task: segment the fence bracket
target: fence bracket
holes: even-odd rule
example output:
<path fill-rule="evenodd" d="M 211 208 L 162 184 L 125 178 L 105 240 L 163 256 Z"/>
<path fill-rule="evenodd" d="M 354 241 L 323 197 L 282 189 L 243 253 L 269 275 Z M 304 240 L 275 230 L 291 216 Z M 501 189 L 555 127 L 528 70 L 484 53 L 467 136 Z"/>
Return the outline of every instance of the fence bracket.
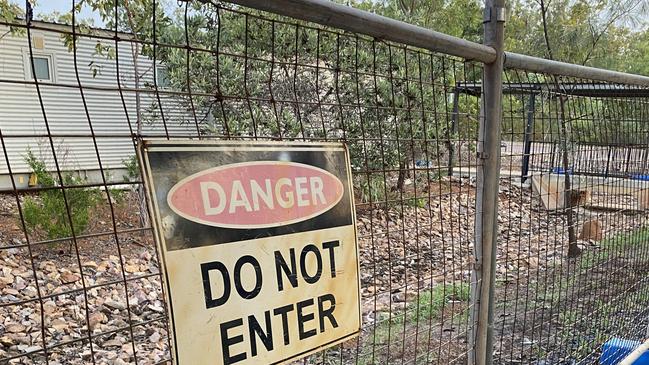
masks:
<path fill-rule="evenodd" d="M 475 261 L 473 264 L 473 269 L 478 272 L 481 272 L 482 268 L 482 263 L 478 261 Z"/>
<path fill-rule="evenodd" d="M 506 9 L 507 8 L 494 6 L 494 7 L 489 8 L 485 8 L 483 14 L 483 23 L 487 23 L 491 22 L 492 18 L 492 15 L 496 14 L 495 15 L 496 22 L 503 23 L 506 21 Z"/>

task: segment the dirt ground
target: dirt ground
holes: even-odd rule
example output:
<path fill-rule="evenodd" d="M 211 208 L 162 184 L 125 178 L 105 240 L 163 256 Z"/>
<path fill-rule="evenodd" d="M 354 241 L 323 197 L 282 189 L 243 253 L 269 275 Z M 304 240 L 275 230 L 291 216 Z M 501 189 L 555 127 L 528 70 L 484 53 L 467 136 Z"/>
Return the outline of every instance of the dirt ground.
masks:
<path fill-rule="evenodd" d="M 124 201 L 116 206 L 116 228 L 121 234 L 111 234 L 113 227 L 109 206 L 105 201 L 92 210 L 90 224 L 86 232 L 74 242 L 70 241 L 51 243 L 36 233 L 26 237 L 23 231 L 15 196 L 3 194 L 0 198 L 0 356 L 10 364 L 31 364 L 42 363 L 46 355 L 50 364 L 91 364 L 91 354 L 95 354 L 95 363 L 108 364 L 132 363 L 136 357 L 142 363 L 155 363 L 169 356 L 158 264 L 150 232 L 138 230 L 140 221 L 133 194 L 129 194 Z M 41 351 L 44 345 L 49 349 L 46 354 Z M 128 323 L 139 324 L 131 328 Z"/>
<path fill-rule="evenodd" d="M 142 229 L 136 194 L 127 193 L 125 199 L 115 207 L 115 227 L 121 234 L 113 235 L 113 220 L 106 200 L 92 211 L 89 229 L 76 242 L 40 243 L 45 237 L 24 235 L 14 195 L 0 195 L 0 359 L 10 364 L 40 364 L 46 355 L 50 364 L 89 364 L 93 353 L 97 364 L 156 363 L 169 357 L 164 303 L 155 248 L 150 230 Z M 632 274 L 647 271 L 646 244 L 622 248 L 615 246 L 611 255 L 601 256 L 612 249 L 605 239 L 646 227 L 647 213 L 589 211 L 577 208 L 578 224 L 595 217 L 604 224 L 604 241 L 579 241 L 584 252 L 579 259 L 568 260 L 565 216 L 545 211 L 530 189 L 503 179 L 499 200 L 499 247 L 497 267 L 496 328 L 496 356 L 499 364 L 538 364 L 589 363 L 597 354 L 597 341 L 624 332 L 622 319 L 637 318 L 646 307 L 629 305 L 628 296 L 647 292 L 647 281 Z M 469 300 L 445 293 L 469 285 L 472 265 L 475 204 L 475 181 L 470 178 L 442 178 L 421 188 L 414 199 L 413 185 L 387 203 L 377 204 L 357 203 L 357 221 L 360 247 L 363 331 L 359 338 L 300 363 L 357 363 L 361 364 L 422 363 L 460 364 L 466 361 Z M 425 293 L 443 293 L 441 303 L 420 300 Z M 423 305 L 439 308 L 438 312 L 422 317 Z M 600 199 L 633 199 L 628 197 L 596 197 Z"/>

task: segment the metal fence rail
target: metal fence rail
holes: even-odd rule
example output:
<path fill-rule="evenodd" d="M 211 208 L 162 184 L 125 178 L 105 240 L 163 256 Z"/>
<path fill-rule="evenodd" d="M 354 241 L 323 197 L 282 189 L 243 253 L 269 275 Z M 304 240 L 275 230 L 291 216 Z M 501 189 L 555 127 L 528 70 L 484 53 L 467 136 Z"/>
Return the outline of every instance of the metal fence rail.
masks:
<path fill-rule="evenodd" d="M 641 339 L 649 322 L 647 213 L 649 198 L 647 175 L 649 78 L 536 59 L 502 51 L 502 4 L 487 2 L 486 45 L 481 45 L 322 0 L 237 0 L 232 3 L 187 0 L 168 12 L 152 1 L 150 27 L 134 33 L 124 17 L 128 4 L 116 1 L 106 15 L 113 29 L 95 30 L 79 26 L 76 13 L 67 25 L 54 25 L 30 19 L 0 23 L 14 30 L 0 41 L 0 61 L 16 65 L 26 49 L 26 72 L 0 75 L 0 96 L 36 111 L 0 111 L 1 175 L 10 185 L 0 199 L 0 362 L 13 364 L 168 363 L 172 356 L 161 277 L 139 165 L 132 157 L 141 138 L 318 141 L 343 141 L 350 149 L 359 236 L 363 330 L 359 337 L 299 361 L 304 364 L 531 364 L 596 363 L 603 343 L 614 336 Z M 58 47 L 50 79 L 33 77 L 37 58 L 46 56 L 45 47 Z M 16 121 L 30 112 L 28 128 Z"/>

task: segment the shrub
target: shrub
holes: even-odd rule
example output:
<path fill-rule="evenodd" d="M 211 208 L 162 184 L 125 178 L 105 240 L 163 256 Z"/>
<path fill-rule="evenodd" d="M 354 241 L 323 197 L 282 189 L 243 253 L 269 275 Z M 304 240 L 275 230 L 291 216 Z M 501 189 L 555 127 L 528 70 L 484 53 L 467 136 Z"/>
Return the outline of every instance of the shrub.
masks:
<path fill-rule="evenodd" d="M 112 203 L 113 203 L 119 206 L 123 205 L 126 201 L 127 196 L 125 191 L 121 189 L 113 188 L 109 188 L 110 195 Z"/>
<path fill-rule="evenodd" d="M 124 181 L 129 182 L 136 181 L 140 176 L 139 164 L 137 157 L 134 155 L 127 159 L 121 160 L 126 170 L 126 175 L 123 176 Z"/>
<path fill-rule="evenodd" d="M 35 197 L 29 197 L 25 199 L 23 210 L 25 222 L 30 230 L 41 232 L 49 239 L 54 239 L 73 236 L 70 221 L 76 235 L 83 233 L 87 228 L 89 221 L 89 211 L 97 205 L 100 195 L 98 190 L 82 188 L 67 188 L 65 192 L 70 213 L 69 218 L 62 189 L 53 188 L 39 191 Z M 51 174 L 47 170 L 45 162 L 34 155 L 29 149 L 25 159 L 35 175 L 40 186 L 46 188 L 59 186 Z M 86 183 L 86 179 L 75 176 L 69 172 L 65 172 L 62 177 L 63 184 L 67 187 Z"/>
<path fill-rule="evenodd" d="M 360 176 L 358 184 L 358 191 L 360 195 L 360 201 L 363 203 L 367 203 L 371 202 L 374 204 L 385 204 L 386 200 L 386 185 L 384 182 L 383 178 L 374 176 L 368 181 L 366 176 Z M 391 196 L 390 195 L 388 190 L 388 192 L 387 197 Z"/>

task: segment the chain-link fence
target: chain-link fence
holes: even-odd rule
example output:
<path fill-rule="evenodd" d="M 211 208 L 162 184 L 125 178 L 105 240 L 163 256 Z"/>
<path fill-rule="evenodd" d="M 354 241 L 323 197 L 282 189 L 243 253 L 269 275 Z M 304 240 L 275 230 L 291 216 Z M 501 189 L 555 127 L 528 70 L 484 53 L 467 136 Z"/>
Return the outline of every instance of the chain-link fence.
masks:
<path fill-rule="evenodd" d="M 475 360 L 482 309 L 489 308 L 494 316 L 494 364 L 597 363 L 603 343 L 615 336 L 641 340 L 647 324 L 646 208 L 649 204 L 647 169 L 646 87 L 528 71 L 519 67 L 503 72 L 501 168 L 496 208 L 481 203 L 485 160 L 499 157 L 485 150 L 480 126 L 485 124 L 483 66 L 496 58 L 491 48 L 431 33 L 396 22 L 359 23 L 358 19 L 375 19 L 368 13 L 303 12 L 302 20 L 286 17 L 302 10 L 265 3 L 275 14 L 227 3 L 192 0 L 168 6 L 146 1 L 114 2 L 95 9 L 105 25 L 103 30 L 77 21 L 79 8 L 55 23 L 35 20 L 28 2 L 25 19 L 2 22 L 0 93 L 0 139 L 2 143 L 0 245 L 0 362 L 15 364 L 154 364 L 171 362 L 172 350 L 163 281 L 136 150 L 143 139 L 343 141 L 350 151 L 359 246 L 362 330 L 358 337 L 298 361 L 307 364 L 459 364 Z M 498 226 L 495 285 L 485 276 L 478 232 L 484 232 L 483 213 L 497 208 Z M 425 50 L 426 39 L 440 40 L 429 49 L 446 50 L 445 41 L 466 46 L 445 53 Z M 483 290 L 493 293 L 493 303 L 478 300 Z M 306 5 L 330 7 L 317 1 Z"/>

